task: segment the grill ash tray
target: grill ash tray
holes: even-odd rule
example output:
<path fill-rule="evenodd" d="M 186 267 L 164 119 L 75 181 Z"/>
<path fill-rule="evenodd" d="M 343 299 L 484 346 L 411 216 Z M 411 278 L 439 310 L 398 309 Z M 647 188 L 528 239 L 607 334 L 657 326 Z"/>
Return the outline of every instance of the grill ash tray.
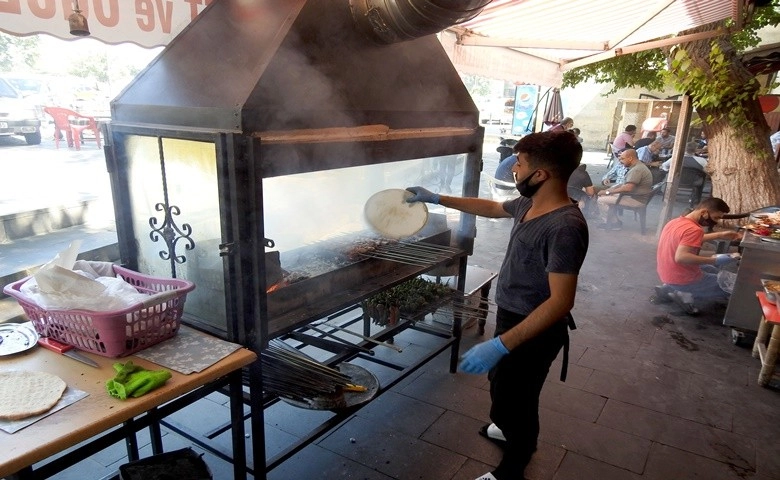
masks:
<path fill-rule="evenodd" d="M 377 393 L 379 389 L 379 382 L 376 376 L 368 370 L 360 366 L 347 363 L 342 363 L 336 367 L 341 373 L 350 377 L 352 384 L 366 387 L 366 391 L 360 392 L 343 391 L 332 395 L 323 396 L 319 396 L 302 401 L 284 397 L 280 397 L 284 402 L 297 407 L 313 410 L 336 410 L 348 408 L 363 404 L 371 400 Z"/>

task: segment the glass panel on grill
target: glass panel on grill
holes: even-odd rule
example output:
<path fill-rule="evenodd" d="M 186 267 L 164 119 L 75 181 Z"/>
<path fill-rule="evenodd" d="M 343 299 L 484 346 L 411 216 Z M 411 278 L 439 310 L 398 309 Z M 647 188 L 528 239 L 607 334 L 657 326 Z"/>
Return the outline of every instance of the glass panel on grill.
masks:
<path fill-rule="evenodd" d="M 275 242 L 282 270 L 278 281 L 269 281 L 269 292 L 293 283 L 324 274 L 372 257 L 372 252 L 393 249 L 393 254 L 383 256 L 387 260 L 394 258 L 399 262 L 432 264 L 438 261 L 435 249 L 417 248 L 411 251 L 397 245 L 433 239 L 439 245 L 449 245 L 449 235 L 440 236 L 448 232 L 459 219 L 459 213 L 436 205 L 428 204 L 429 216 L 425 227 L 413 236 L 396 240 L 387 238 L 371 230 L 364 218 L 364 205 L 370 197 L 381 190 L 419 185 L 443 194 L 461 195 L 465 155 L 444 156 L 365 166 L 329 170 L 265 179 L 263 185 L 265 212 L 265 234 Z M 277 261 L 275 255 L 266 261 Z"/>
<path fill-rule="evenodd" d="M 126 138 L 125 147 L 128 159 L 129 192 L 135 238 L 138 249 L 138 270 L 156 276 L 171 277 L 171 256 L 175 264 L 176 276 L 194 282 L 198 287 L 187 296 L 185 312 L 221 330 L 226 329 L 223 263 L 219 253 L 220 236 L 218 184 L 217 177 L 215 145 L 211 143 L 179 139 L 162 138 L 162 161 L 157 137 L 131 135 Z M 173 244 L 172 250 L 167 247 L 166 235 Z"/>

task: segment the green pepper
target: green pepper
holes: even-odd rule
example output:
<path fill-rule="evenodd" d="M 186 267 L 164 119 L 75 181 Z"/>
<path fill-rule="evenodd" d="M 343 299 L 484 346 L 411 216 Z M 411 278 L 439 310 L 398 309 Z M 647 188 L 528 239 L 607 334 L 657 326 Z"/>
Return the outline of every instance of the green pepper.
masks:
<path fill-rule="evenodd" d="M 137 398 L 162 385 L 171 377 L 171 373 L 167 370 L 163 369 L 154 371 L 147 370 L 128 361 L 124 364 L 117 362 L 112 365 L 116 373 L 115 377 L 106 382 L 106 388 L 110 396 L 123 400 L 130 396 Z"/>

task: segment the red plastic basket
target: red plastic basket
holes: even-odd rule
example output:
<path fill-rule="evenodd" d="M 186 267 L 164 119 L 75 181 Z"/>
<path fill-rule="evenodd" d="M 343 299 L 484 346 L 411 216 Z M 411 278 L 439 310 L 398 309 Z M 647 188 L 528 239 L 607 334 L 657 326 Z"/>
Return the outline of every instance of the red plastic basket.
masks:
<path fill-rule="evenodd" d="M 179 328 L 187 293 L 196 288 L 192 282 L 180 279 L 151 277 L 113 264 L 114 273 L 141 292 L 150 294 L 150 298 L 142 303 L 117 311 L 101 312 L 82 310 L 47 310 L 38 306 L 20 292 L 20 288 L 30 277 L 18 281 L 5 286 L 3 292 L 16 299 L 40 335 L 50 337 L 83 350 L 107 357 L 118 357 L 128 355 L 175 336 Z"/>

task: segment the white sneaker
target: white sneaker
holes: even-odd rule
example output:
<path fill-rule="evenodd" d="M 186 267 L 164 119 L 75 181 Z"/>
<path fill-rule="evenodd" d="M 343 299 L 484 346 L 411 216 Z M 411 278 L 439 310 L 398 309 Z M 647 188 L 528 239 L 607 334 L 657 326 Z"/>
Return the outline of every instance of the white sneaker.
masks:
<path fill-rule="evenodd" d="M 476 478 L 475 480 L 497 480 L 495 476 L 491 473 L 490 472 Z"/>
<path fill-rule="evenodd" d="M 487 434 L 489 438 L 497 440 L 506 441 L 506 439 L 502 431 L 492 422 L 487 429 Z"/>

